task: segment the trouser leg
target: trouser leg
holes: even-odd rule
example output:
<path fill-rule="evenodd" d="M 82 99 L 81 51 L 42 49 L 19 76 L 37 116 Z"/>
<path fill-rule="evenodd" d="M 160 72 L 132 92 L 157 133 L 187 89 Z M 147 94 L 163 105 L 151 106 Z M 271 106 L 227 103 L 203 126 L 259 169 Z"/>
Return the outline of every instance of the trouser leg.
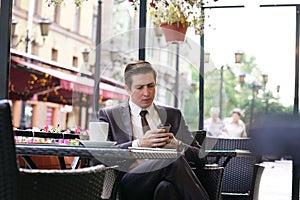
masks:
<path fill-rule="evenodd" d="M 145 161 L 124 175 L 121 185 L 121 193 L 124 198 L 121 200 L 134 200 L 147 199 L 151 200 L 153 197 L 154 191 L 161 181 L 167 181 L 173 184 L 174 188 L 175 187 L 182 199 L 187 200 L 208 200 L 209 198 L 204 188 L 184 158 L 182 156 L 165 167 L 161 168 L 160 166 L 165 166 L 164 160 L 149 160 Z"/>
<path fill-rule="evenodd" d="M 180 196 L 176 188 L 173 184 L 168 181 L 161 181 L 156 188 L 154 192 L 154 195 L 153 200 L 181 200 Z"/>

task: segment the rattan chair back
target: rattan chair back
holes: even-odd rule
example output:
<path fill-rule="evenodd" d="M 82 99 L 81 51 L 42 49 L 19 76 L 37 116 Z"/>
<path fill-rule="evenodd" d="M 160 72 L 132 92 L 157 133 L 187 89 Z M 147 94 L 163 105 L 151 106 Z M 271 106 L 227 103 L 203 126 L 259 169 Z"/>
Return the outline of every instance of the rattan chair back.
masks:
<path fill-rule="evenodd" d="M 0 155 L 2 160 L 0 163 L 0 199 L 7 200 L 51 200 L 55 199 L 60 200 L 97 200 L 101 199 L 103 185 L 103 181 L 105 172 L 108 168 L 103 165 L 72 170 L 45 170 L 19 169 L 17 163 L 13 131 L 10 106 L 8 101 L 0 100 Z"/>
<path fill-rule="evenodd" d="M 17 172 L 16 151 L 15 153 L 14 139 L 12 134 L 12 122 L 11 115 L 10 106 L 7 100 L 0 100 L 0 160 L 1 158 L 0 167 L 0 199 L 11 200 L 16 198 Z"/>
<path fill-rule="evenodd" d="M 246 200 L 252 199 L 252 195 L 253 193 L 257 170 L 254 169 L 255 164 L 259 162 L 259 158 L 252 156 L 246 157 L 233 157 L 227 164 L 224 170 L 224 175 L 223 179 L 222 188 L 223 200 L 228 200 L 239 199 L 239 200 L 248 199 Z M 251 138 L 226 138 L 206 137 L 205 142 L 204 140 L 204 145 L 206 149 L 227 149 L 231 150 L 236 149 L 246 150 L 250 150 L 251 144 Z M 221 158 L 218 164 L 221 165 L 223 164 L 226 158 Z M 214 161 L 214 159 L 208 159 L 209 164 Z"/>

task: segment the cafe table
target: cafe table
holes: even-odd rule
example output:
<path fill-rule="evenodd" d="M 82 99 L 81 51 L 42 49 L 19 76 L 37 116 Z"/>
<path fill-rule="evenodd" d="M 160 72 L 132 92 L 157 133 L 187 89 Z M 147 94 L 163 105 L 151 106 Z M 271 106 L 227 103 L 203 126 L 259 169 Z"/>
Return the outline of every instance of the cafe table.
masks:
<path fill-rule="evenodd" d="M 209 157 L 214 157 L 215 159 L 214 163 L 218 163 L 219 161 L 222 157 L 225 157 L 225 159 L 222 165 L 222 167 L 226 167 L 226 166 L 231 159 L 231 158 L 236 157 L 244 157 L 253 156 L 253 155 L 250 150 L 232 149 L 218 149 L 214 150 L 215 149 L 211 150 L 205 150 L 206 156 Z"/>
<path fill-rule="evenodd" d="M 121 159 L 125 160 L 132 159 L 175 159 L 183 153 L 173 150 L 164 149 L 148 148 L 135 148 L 127 149 L 115 147 L 86 147 L 81 145 L 77 146 L 72 146 L 57 144 L 16 144 L 16 153 L 21 156 L 30 168 L 37 168 L 33 162 L 30 158 L 30 156 L 36 156 L 34 155 L 45 156 L 57 156 L 59 159 L 61 169 L 65 169 L 64 156 L 75 156 L 72 166 L 77 166 L 79 159 L 83 158 L 87 158 L 89 159 L 93 158 L 110 159 Z"/>
<path fill-rule="evenodd" d="M 53 133 L 42 131 L 25 130 L 21 130 L 17 129 L 13 131 L 15 136 L 31 137 L 40 138 L 46 138 L 63 139 L 80 139 L 80 135 L 79 134 L 63 133 L 65 132 L 59 133 Z"/>
<path fill-rule="evenodd" d="M 174 159 L 183 154 L 182 153 L 174 150 L 163 149 L 153 148 L 135 148 L 127 149 L 115 147 L 86 147 L 82 145 L 75 146 L 71 146 L 62 144 L 16 144 L 16 153 L 22 157 L 29 167 L 36 168 L 35 164 L 30 158 L 30 156 L 57 156 L 59 160 L 61 169 L 65 169 L 64 156 L 74 156 L 74 160 L 72 164 L 72 168 L 77 168 L 80 158 L 86 158 L 90 159 L 95 158 L 109 159 L 113 158 L 118 159 Z M 205 150 L 206 156 L 215 158 L 215 164 L 223 157 L 227 158 L 223 162 L 222 166 L 225 167 L 232 157 L 241 157 L 252 156 L 252 153 L 248 150 L 244 150 L 234 149 L 232 150 Z"/>

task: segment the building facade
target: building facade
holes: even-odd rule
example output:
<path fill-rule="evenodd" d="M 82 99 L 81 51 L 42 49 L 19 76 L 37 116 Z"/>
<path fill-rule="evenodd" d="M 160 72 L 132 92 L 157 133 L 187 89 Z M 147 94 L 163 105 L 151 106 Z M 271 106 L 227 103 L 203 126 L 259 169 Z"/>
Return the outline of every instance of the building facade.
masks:
<path fill-rule="evenodd" d="M 97 48 L 101 49 L 100 76 L 105 78 L 99 98 L 99 104 L 103 106 L 107 105 L 106 101 L 116 103 L 125 99 L 126 94 L 122 91 L 123 73 L 124 66 L 129 62 L 138 58 L 138 11 L 134 10 L 126 0 L 103 1 L 84 1 L 81 7 L 76 7 L 73 1 L 65 1 L 59 6 L 49 6 L 47 0 L 13 0 L 13 20 L 17 21 L 12 37 L 11 47 L 15 52 L 16 59 L 20 59 L 25 62 L 53 69 L 68 74 L 58 78 L 57 73 L 52 75 L 61 83 L 53 84 L 46 89 L 28 99 L 22 102 L 22 98 L 13 99 L 14 126 L 18 128 L 24 119 L 22 106 L 26 101 L 25 113 L 26 127 L 37 127 L 42 128 L 45 124 L 55 127 L 60 126 L 61 129 L 72 129 L 78 126 L 86 129 L 92 113 L 92 96 L 87 92 L 70 86 L 75 84 L 70 80 L 66 89 L 65 78 L 76 74 L 81 79 L 87 78 L 92 80 L 95 72 L 95 63 Z M 185 97 L 191 82 L 191 75 L 188 62 L 180 61 L 178 92 L 174 93 L 176 85 L 175 81 L 176 73 L 175 69 L 176 61 L 176 45 L 164 43 L 161 35 L 156 35 L 151 20 L 147 19 L 146 56 L 146 60 L 150 61 L 156 67 L 158 74 L 157 102 L 168 105 L 173 105 L 176 97 L 179 101 L 179 107 L 184 108 Z M 45 18 L 51 21 L 48 36 L 42 37 L 39 22 Z M 101 27 L 101 45 L 96 45 L 97 25 L 100 21 Z M 71 95 L 72 104 L 57 99 L 64 99 Z M 13 61 L 13 66 L 29 68 Z M 101 8 L 101 16 L 98 17 L 98 8 Z M 72 94 L 66 94 L 67 89 L 72 90 Z M 89 53 L 87 57 L 83 57 L 83 52 Z M 20 52 L 26 53 L 20 57 Z M 45 81 L 45 76 L 39 78 Z M 39 57 L 32 60 L 32 56 Z M 41 63 L 39 58 L 44 59 Z M 90 84 L 86 83 L 84 87 Z"/>

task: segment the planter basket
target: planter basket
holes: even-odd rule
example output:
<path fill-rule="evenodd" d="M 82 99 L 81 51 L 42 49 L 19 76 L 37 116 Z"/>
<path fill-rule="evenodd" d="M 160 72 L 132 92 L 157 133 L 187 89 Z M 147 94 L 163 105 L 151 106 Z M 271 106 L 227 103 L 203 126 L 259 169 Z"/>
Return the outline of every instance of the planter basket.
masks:
<path fill-rule="evenodd" d="M 185 38 L 186 30 L 187 32 L 188 25 L 179 23 L 167 24 L 169 23 L 162 23 L 161 26 L 162 30 L 166 40 L 166 42 L 183 42 Z"/>

